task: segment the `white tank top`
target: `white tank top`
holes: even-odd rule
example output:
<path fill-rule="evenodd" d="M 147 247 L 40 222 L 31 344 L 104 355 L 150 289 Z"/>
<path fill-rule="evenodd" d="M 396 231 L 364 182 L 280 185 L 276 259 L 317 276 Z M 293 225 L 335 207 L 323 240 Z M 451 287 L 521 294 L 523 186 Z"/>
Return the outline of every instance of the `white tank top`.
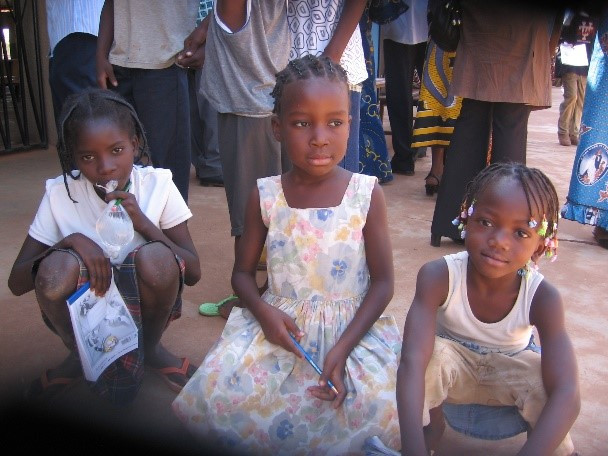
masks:
<path fill-rule="evenodd" d="M 467 290 L 467 276 L 468 252 L 463 251 L 456 254 L 448 255 L 444 257 L 448 267 L 449 275 L 449 289 L 446 301 L 439 307 L 437 315 L 437 334 L 444 335 L 462 342 L 469 342 L 480 346 L 481 351 L 498 352 L 509 355 L 522 350 L 528 345 L 532 332 L 533 327 L 530 323 L 529 315 L 531 303 L 538 286 L 545 277 L 533 269 L 527 278 L 522 278 L 519 293 L 515 303 L 508 315 L 500 321 L 493 323 L 486 323 L 479 320 L 474 316 L 469 304 Z"/>

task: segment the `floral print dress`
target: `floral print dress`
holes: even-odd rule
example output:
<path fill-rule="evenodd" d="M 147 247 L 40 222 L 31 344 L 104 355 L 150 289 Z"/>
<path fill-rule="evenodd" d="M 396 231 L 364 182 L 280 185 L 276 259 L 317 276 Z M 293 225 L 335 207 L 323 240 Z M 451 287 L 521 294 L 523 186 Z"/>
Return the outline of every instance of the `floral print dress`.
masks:
<path fill-rule="evenodd" d="M 387 445 L 398 450 L 400 446 L 395 392 L 398 357 L 401 344 L 400 334 L 393 316 L 381 316 L 347 358 L 344 380 L 348 393 L 341 407 L 334 409 L 331 403 L 314 398 L 306 389 L 318 383 L 319 376 L 309 364 L 282 348 L 267 341 L 259 324 L 248 309 L 234 307 L 220 338 L 209 352 L 202 364 L 172 404 L 175 413 L 195 435 L 210 443 L 223 445 L 252 454 L 361 454 L 365 438 L 376 434 Z M 265 301 L 290 315 L 305 334 L 299 342 L 321 368 L 326 354 L 335 344 L 354 316 L 368 289 L 370 281 L 363 240 L 363 230 L 376 177 L 353 174 L 340 205 L 332 208 L 300 209 L 289 207 L 283 193 L 280 175 L 258 180 L 262 218 L 267 228 L 267 262 L 269 287 L 263 296 Z"/>

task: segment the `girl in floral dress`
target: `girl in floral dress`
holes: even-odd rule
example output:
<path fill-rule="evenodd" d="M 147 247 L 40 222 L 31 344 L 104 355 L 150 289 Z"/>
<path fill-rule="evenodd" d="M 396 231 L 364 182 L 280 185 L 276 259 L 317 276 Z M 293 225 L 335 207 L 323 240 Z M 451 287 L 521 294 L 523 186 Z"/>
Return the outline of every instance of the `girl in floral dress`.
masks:
<path fill-rule="evenodd" d="M 399 450 L 399 429 L 395 395 L 396 370 L 401 338 L 393 317 L 382 315 L 393 294 L 394 274 L 384 195 L 375 177 L 352 173 L 338 166 L 346 151 L 350 121 L 348 87 L 344 70 L 328 58 L 308 56 L 291 61 L 277 76 L 273 122 L 274 136 L 288 152 L 294 168 L 283 175 L 259 179 L 250 196 L 243 235 L 232 274 L 232 285 L 246 307 L 233 309 L 221 336 L 172 405 L 176 414 L 195 435 L 208 443 L 219 443 L 250 454 L 361 454 L 365 438 L 377 434 L 385 445 Z M 265 243 L 267 247 L 268 290 L 260 297 L 255 279 L 257 261 Z M 322 369 L 322 375 L 317 374 L 292 341 L 292 334 Z"/>

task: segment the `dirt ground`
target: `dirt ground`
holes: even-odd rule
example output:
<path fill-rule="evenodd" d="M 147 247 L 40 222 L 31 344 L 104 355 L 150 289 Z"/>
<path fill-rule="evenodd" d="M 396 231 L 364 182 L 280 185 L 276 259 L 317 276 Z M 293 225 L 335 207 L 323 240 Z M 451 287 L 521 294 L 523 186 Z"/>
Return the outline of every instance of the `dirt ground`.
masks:
<path fill-rule="evenodd" d="M 3 304 L 0 322 L 0 398 L 3 434 L 23 451 L 43 444 L 63 453 L 116 452 L 126 448 L 151 452 L 217 454 L 212 449 L 195 445 L 170 410 L 170 404 L 175 396 L 153 372 L 147 372 L 140 394 L 130 407 L 113 407 L 99 400 L 89 392 L 85 384 L 80 384 L 47 407 L 29 406 L 20 400 L 23 389 L 46 369 L 62 361 L 68 353 L 59 339 L 46 328 L 41 319 L 33 292 L 20 297 L 13 296 L 6 285 L 11 267 L 29 227 L 43 193 L 45 179 L 59 175 L 60 169 L 54 148 L 0 156 L 0 211 L 4 214 L 0 226 L 0 283 L 0 299 Z M 566 307 L 567 327 L 573 341 L 579 365 L 583 407 L 571 432 L 577 451 L 586 456 L 608 454 L 608 394 L 606 348 L 608 344 L 608 317 L 602 306 L 608 304 L 608 290 L 605 285 L 608 252 L 594 243 L 591 227 L 564 220 L 559 224 L 560 246 L 558 262 L 541 262 L 541 271 L 562 293 Z M 189 202 L 194 216 L 189 226 L 201 259 L 203 277 L 197 285 L 185 288 L 182 318 L 171 325 L 162 340 L 170 350 L 199 364 L 222 330 L 225 321 L 219 317 L 204 317 L 198 314 L 198 305 L 203 302 L 220 300 L 231 293 L 229 280 L 233 259 L 233 243 L 230 234 L 224 189 L 200 186 L 192 173 Z M 428 260 L 459 251 L 461 247 L 444 238 L 441 248 L 430 247 L 430 226 L 436 197 L 425 196 L 423 179 L 430 168 L 430 151 L 417 162 L 415 176 L 395 175 L 394 181 L 383 186 L 386 195 L 396 274 L 395 295 L 386 312 L 394 315 L 402 328 L 414 291 L 415 277 L 419 267 Z M 532 113 L 529 124 L 528 165 L 540 168 L 550 176 L 557 188 L 561 204 L 566 197 L 575 148 L 558 145 L 556 129 L 561 88 L 553 88 L 553 108 Z M 525 439 L 525 435 L 494 442 L 471 439 L 448 429 L 436 456 L 459 455 L 513 455 Z"/>

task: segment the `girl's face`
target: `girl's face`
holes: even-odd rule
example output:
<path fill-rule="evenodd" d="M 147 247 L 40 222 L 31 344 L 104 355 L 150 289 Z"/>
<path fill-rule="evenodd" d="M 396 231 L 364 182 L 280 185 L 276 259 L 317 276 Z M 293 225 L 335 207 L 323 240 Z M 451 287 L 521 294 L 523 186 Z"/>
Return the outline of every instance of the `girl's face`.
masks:
<path fill-rule="evenodd" d="M 80 171 L 90 182 L 104 186 L 111 180 L 118 180 L 117 189 L 123 189 L 129 180 L 138 148 L 138 140 L 136 136 L 132 136 L 124 129 L 118 126 L 112 121 L 103 118 L 91 120 L 83 124 L 76 139 L 74 150 L 74 158 L 76 166 Z M 104 197 L 104 192 L 95 188 L 100 196 Z"/>
<path fill-rule="evenodd" d="M 299 169 L 313 176 L 320 176 L 328 173 L 342 160 L 346 152 L 350 124 L 349 107 L 349 93 L 345 84 L 337 81 L 331 81 L 325 78 L 312 77 L 308 79 L 291 82 L 283 88 L 280 114 L 273 116 L 272 123 L 275 138 L 284 145 L 295 169 Z"/>
<path fill-rule="evenodd" d="M 504 178 L 495 183 L 489 185 L 474 204 L 474 209 L 466 224 L 466 247 L 475 270 L 482 275 L 491 278 L 498 278 L 514 273 L 526 264 L 531 258 L 541 254 L 544 249 L 544 239 L 537 233 L 543 214 L 531 214 L 538 223 L 535 228 L 529 227 L 530 215 L 524 192 L 519 183 L 511 178 Z"/>

